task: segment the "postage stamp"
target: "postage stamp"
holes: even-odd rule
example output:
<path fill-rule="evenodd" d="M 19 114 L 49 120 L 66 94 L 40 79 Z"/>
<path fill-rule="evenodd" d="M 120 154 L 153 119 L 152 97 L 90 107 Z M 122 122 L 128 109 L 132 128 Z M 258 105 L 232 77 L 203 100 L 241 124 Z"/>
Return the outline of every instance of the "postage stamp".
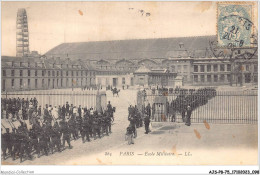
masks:
<path fill-rule="evenodd" d="M 217 8 L 217 30 L 218 46 L 221 47 L 231 47 L 235 48 L 240 47 L 250 47 L 251 45 L 251 38 L 253 31 L 253 24 L 252 20 L 253 16 L 252 9 L 252 4 L 227 3 L 218 3 Z"/>

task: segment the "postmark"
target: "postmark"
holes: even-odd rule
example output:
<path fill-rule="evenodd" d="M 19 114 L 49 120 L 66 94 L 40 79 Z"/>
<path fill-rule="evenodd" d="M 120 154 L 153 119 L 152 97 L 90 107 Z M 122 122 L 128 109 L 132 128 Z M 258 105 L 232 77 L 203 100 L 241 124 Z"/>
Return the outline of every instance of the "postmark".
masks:
<path fill-rule="evenodd" d="M 218 3 L 217 8 L 217 31 L 218 47 L 231 48 L 251 47 L 252 46 L 251 42 L 251 38 L 253 33 L 253 21 L 252 4 L 230 3 Z"/>

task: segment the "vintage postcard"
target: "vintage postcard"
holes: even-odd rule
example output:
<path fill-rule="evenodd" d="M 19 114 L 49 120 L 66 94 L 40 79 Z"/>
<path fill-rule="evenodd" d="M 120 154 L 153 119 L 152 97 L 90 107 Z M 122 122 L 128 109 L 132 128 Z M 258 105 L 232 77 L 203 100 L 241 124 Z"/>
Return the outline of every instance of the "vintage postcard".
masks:
<path fill-rule="evenodd" d="M 258 14 L 258 2 L 218 2 L 214 1 L 200 2 L 56 2 L 11 2 L 3 1 L 1 5 L 2 38 L 1 67 L 1 165 L 8 165 L 258 165 Z"/>

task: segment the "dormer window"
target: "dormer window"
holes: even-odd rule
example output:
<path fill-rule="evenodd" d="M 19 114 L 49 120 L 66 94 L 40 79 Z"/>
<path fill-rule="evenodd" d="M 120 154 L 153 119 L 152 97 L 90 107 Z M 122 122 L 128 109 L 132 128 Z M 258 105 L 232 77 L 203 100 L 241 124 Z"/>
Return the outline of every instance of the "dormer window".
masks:
<path fill-rule="evenodd" d="M 20 62 L 20 67 L 22 67 L 22 62 Z"/>
<path fill-rule="evenodd" d="M 28 62 L 28 67 L 30 67 L 30 62 Z"/>
<path fill-rule="evenodd" d="M 14 61 L 12 61 L 12 67 L 14 67 Z"/>
<path fill-rule="evenodd" d="M 37 67 L 37 63 L 35 63 L 35 67 Z"/>
<path fill-rule="evenodd" d="M 56 64 L 53 64 L 53 69 L 55 65 Z"/>
<path fill-rule="evenodd" d="M 184 48 L 184 43 L 179 43 L 179 47 L 181 48 Z"/>

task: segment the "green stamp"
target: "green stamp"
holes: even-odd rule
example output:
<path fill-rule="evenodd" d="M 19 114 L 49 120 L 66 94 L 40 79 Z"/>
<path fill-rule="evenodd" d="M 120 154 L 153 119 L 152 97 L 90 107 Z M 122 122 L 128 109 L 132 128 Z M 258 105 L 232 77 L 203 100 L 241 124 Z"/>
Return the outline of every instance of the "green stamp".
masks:
<path fill-rule="evenodd" d="M 218 46 L 223 47 L 233 48 L 246 47 L 250 47 L 251 45 L 251 38 L 253 30 L 252 13 L 252 5 L 242 4 L 223 4 L 219 3 L 218 5 L 217 16 L 217 30 Z"/>

